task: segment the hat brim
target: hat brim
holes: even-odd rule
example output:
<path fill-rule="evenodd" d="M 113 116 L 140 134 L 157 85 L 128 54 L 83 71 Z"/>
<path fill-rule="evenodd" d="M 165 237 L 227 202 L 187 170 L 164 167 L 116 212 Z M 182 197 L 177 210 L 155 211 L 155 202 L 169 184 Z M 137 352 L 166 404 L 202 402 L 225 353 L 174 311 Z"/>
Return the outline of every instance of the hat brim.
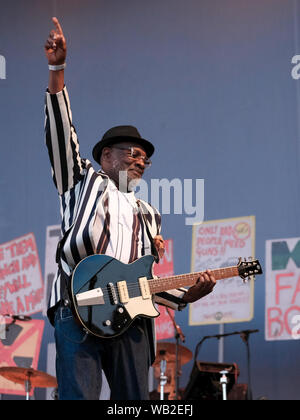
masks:
<path fill-rule="evenodd" d="M 149 141 L 142 138 L 139 138 L 127 136 L 120 136 L 116 137 L 113 137 L 106 139 L 100 141 L 94 146 L 92 154 L 94 159 L 97 163 L 100 163 L 100 160 L 103 148 L 111 146 L 114 144 L 124 142 L 131 142 L 135 143 L 139 145 L 144 149 L 146 153 L 149 158 L 154 154 L 155 149 L 152 143 L 149 142 Z"/>

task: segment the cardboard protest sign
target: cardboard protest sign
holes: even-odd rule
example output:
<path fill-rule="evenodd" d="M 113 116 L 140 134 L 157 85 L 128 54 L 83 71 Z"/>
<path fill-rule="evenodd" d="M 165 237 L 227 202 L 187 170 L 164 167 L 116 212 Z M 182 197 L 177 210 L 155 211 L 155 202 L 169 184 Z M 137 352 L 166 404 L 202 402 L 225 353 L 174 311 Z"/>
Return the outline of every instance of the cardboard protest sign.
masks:
<path fill-rule="evenodd" d="M 198 272 L 208 269 L 215 269 L 238 265 L 238 257 L 247 258 L 250 256 L 254 257 L 255 249 L 255 216 L 244 217 L 210 221 L 193 225 L 192 254 L 191 272 Z M 189 321 L 189 325 L 219 324 L 250 321 L 253 317 L 254 307 L 254 283 L 251 279 L 248 283 L 244 283 L 240 277 L 236 277 L 228 279 L 219 280 L 213 292 L 204 298 L 190 305 Z"/>
<path fill-rule="evenodd" d="M 38 252 L 33 232 L 29 234 L 0 245 L 0 314 L 24 314 L 28 315 L 42 311 L 43 297 L 43 283 Z"/>

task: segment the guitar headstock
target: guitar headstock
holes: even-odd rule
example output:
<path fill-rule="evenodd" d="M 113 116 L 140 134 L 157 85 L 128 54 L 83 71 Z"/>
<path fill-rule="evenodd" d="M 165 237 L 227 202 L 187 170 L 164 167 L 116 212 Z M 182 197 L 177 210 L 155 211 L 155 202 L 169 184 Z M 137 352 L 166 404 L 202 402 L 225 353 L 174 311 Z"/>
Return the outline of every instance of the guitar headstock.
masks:
<path fill-rule="evenodd" d="M 239 258 L 239 262 L 237 266 L 239 274 L 239 275 L 244 281 L 245 282 L 247 281 L 249 277 L 255 277 L 255 275 L 263 273 L 261 265 L 259 261 L 257 260 L 252 259 L 252 256 L 248 259 L 242 260 L 242 258 Z"/>

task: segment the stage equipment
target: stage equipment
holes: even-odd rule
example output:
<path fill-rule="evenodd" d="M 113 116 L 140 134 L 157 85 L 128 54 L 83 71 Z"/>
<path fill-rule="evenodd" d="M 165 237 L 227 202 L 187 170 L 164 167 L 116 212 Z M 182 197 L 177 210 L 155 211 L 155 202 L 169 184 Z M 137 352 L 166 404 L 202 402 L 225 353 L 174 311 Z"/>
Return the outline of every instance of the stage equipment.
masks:
<path fill-rule="evenodd" d="M 6 315 L 2 315 L 6 318 L 10 318 L 12 321 L 10 323 L 6 323 L 6 331 L 8 331 L 10 326 L 15 324 L 17 322 L 15 321 L 27 322 L 32 320 L 32 318 L 28 316 L 23 315 L 19 315 L 5 314 Z"/>
<path fill-rule="evenodd" d="M 187 348 L 183 346 L 168 342 L 157 342 L 157 356 L 155 361 L 153 365 L 154 369 L 154 375 L 156 379 L 161 380 L 162 372 L 166 378 L 166 384 L 164 384 L 164 393 L 168 395 L 168 400 L 174 400 L 179 398 L 176 394 L 176 359 L 178 360 L 177 365 L 181 366 L 189 362 L 193 357 L 193 353 Z M 161 382 L 158 386 L 158 391 L 161 396 Z M 164 371 L 160 362 L 165 361 L 165 365 L 163 365 Z M 179 370 L 178 375 L 182 374 Z M 177 356 L 175 355 L 177 350 Z"/>
<path fill-rule="evenodd" d="M 176 348 L 175 359 L 175 399 L 178 400 L 179 398 L 179 378 L 181 375 L 181 366 L 179 358 L 179 349 L 180 343 L 179 345 L 180 340 L 183 344 L 185 341 L 185 337 L 180 326 L 176 323 L 175 318 L 175 317 L 171 312 L 169 308 L 165 308 L 173 324 L 175 331 Z"/>
<path fill-rule="evenodd" d="M 160 365 L 160 400 L 164 400 L 164 387 L 167 383 L 167 379 L 168 379 L 166 375 L 165 376 L 166 368 L 166 360 L 161 360 Z"/>
<path fill-rule="evenodd" d="M 227 400 L 227 388 L 228 380 L 227 376 L 229 372 L 226 370 L 220 372 L 221 377 L 220 379 L 220 383 L 222 387 L 222 390 L 223 400 Z"/>
<path fill-rule="evenodd" d="M 220 400 L 225 397 L 227 400 L 227 395 L 236 383 L 240 372 L 238 367 L 236 364 L 216 363 L 210 362 L 196 361 L 194 364 L 193 369 L 191 373 L 189 382 L 185 390 L 183 398 L 185 400 Z M 226 386 L 224 390 L 223 384 Z"/>
<path fill-rule="evenodd" d="M 246 345 L 247 351 L 247 359 L 248 381 L 248 388 L 247 386 L 248 398 L 251 401 L 253 397 L 252 393 L 251 376 L 250 355 L 249 338 L 250 334 L 257 333 L 260 331 L 256 329 L 254 330 L 246 330 L 238 331 L 230 333 L 213 335 L 214 336 L 205 336 L 197 345 L 195 350 L 194 359 L 194 363 L 196 362 L 199 351 L 201 346 L 205 340 L 212 338 L 216 338 L 218 339 L 231 336 L 238 335 L 241 337 L 243 341 Z"/>
<path fill-rule="evenodd" d="M 20 384 L 24 384 L 26 396 L 26 400 L 30 399 L 29 395 L 32 387 L 45 388 L 49 388 L 47 387 L 53 388 L 57 387 L 57 382 L 55 378 L 48 374 L 40 371 L 35 370 L 31 368 L 11 367 L 0 367 L 0 375 L 9 380 L 15 383 Z"/>

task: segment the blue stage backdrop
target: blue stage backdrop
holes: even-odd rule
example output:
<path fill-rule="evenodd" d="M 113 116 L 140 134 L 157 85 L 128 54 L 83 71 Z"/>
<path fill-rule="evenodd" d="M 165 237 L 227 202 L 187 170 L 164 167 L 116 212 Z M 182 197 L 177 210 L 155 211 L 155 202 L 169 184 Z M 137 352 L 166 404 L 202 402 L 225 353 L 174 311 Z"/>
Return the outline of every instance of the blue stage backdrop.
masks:
<path fill-rule="evenodd" d="M 292 75 L 292 58 L 300 52 L 300 35 L 298 31 L 300 5 L 298 0 L 165 0 L 161 1 L 131 0 L 67 0 L 42 2 L 38 0 L 0 0 L 0 114 L 1 158 L 0 244 L 31 232 L 35 235 L 43 273 L 45 262 L 45 243 L 46 227 L 60 223 L 58 197 L 51 179 L 50 167 L 44 139 L 44 94 L 47 87 L 48 71 L 43 46 L 52 25 L 51 16 L 60 18 L 68 43 L 66 82 L 70 96 L 74 121 L 80 142 L 82 155 L 92 161 L 91 148 L 109 127 L 121 124 L 135 124 L 144 137 L 149 139 L 157 146 L 152 167 L 146 179 L 205 179 L 205 220 L 210 220 L 252 215 L 256 215 L 256 255 L 265 265 L 265 240 L 300 236 L 299 95 L 300 80 Z M 264 396 L 270 399 L 300 399 L 299 340 L 266 342 L 264 336 L 265 298 L 265 276 L 259 276 L 255 288 L 255 315 L 251 322 L 225 326 L 225 333 L 242 329 L 260 329 L 259 333 L 250 337 L 252 386 L 254 399 Z M 177 214 L 163 215 L 163 236 L 174 240 L 175 274 L 188 272 L 190 268 L 192 227 L 185 224 L 185 216 Z M 241 372 L 239 383 L 247 383 L 247 362 L 245 345 L 239 337 L 226 338 L 224 357 L 226 362 L 237 362 Z M 192 327 L 188 325 L 188 309 L 175 315 L 186 337 L 185 345 L 192 351 L 203 336 L 218 333 L 218 326 Z M 38 369 L 46 372 L 48 344 L 54 341 L 52 328 L 46 321 Z M 199 360 L 218 361 L 218 342 L 211 340 L 202 345 Z M 190 362 L 184 366 L 179 386 L 184 388 L 188 382 L 192 366 Z M 45 399 L 45 390 L 36 389 L 35 399 Z M 47 320 L 39 312 L 34 318 Z"/>

